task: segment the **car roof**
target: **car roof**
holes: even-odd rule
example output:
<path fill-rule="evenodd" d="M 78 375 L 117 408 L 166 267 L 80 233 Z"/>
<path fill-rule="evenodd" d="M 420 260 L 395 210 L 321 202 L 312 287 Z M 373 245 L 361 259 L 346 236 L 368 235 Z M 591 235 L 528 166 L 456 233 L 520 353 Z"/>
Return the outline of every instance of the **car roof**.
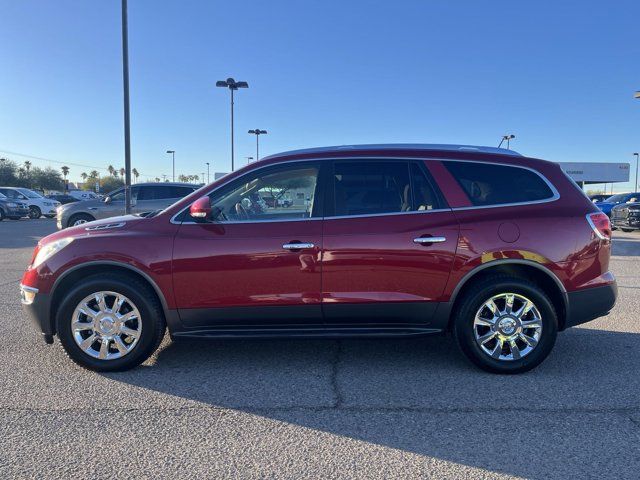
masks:
<path fill-rule="evenodd" d="M 498 154 L 518 157 L 522 157 L 523 155 L 515 151 L 496 147 L 455 144 L 361 144 L 357 145 L 348 145 L 321 147 L 293 150 L 279 153 L 262 158 L 261 160 L 266 160 L 286 156 L 302 154 L 309 154 L 320 153 L 324 154 L 334 152 L 338 153 L 367 151 L 378 150 L 409 150 L 461 152 L 468 153 L 481 153 Z"/>
<path fill-rule="evenodd" d="M 139 183 L 136 183 L 131 186 L 183 186 L 190 187 L 199 188 L 199 186 L 195 184 L 178 182 L 143 182 Z"/>

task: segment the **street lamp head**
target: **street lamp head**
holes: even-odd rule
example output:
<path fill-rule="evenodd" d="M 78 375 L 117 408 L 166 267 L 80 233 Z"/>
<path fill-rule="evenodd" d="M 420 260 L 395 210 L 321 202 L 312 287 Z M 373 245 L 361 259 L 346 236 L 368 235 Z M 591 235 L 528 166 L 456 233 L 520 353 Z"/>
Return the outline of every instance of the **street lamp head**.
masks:
<path fill-rule="evenodd" d="M 248 131 L 249 134 L 254 134 L 256 135 L 265 134 L 269 133 L 265 130 L 257 129 L 253 129 Z"/>
<path fill-rule="evenodd" d="M 639 99 L 640 99 L 640 91 L 636 91 L 634 95 L 634 98 Z"/>
<path fill-rule="evenodd" d="M 232 77 L 229 78 L 225 80 L 221 80 L 216 82 L 216 87 L 227 87 L 232 90 L 236 90 L 239 88 L 248 88 L 248 83 L 245 81 L 240 81 L 236 82 Z"/>
<path fill-rule="evenodd" d="M 175 153 L 175 151 L 173 150 L 167 150 L 166 153 L 171 154 Z"/>

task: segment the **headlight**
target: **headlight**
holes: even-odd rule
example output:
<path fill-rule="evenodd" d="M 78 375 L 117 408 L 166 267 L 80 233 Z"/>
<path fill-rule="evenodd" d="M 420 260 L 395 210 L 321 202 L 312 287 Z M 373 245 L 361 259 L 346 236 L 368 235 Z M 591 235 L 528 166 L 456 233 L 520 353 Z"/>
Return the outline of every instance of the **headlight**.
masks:
<path fill-rule="evenodd" d="M 59 251 L 68 245 L 73 241 L 73 237 L 68 237 L 49 243 L 41 248 L 38 252 L 32 264 L 33 268 L 37 267 L 50 258 Z"/>
<path fill-rule="evenodd" d="M 11 202 L 7 203 L 6 205 L 9 207 L 15 208 L 18 207 L 18 204 Z"/>
<path fill-rule="evenodd" d="M 44 202 L 44 205 L 47 206 L 54 206 L 55 204 L 51 202 Z"/>

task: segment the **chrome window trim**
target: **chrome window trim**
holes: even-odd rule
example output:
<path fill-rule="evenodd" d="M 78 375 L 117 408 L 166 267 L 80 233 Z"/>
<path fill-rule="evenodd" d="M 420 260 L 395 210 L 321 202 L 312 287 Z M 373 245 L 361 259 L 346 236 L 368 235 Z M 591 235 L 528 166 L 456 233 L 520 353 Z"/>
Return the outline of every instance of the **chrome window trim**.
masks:
<path fill-rule="evenodd" d="M 395 156 L 388 157 L 384 156 L 371 156 L 359 157 L 329 157 L 301 159 L 295 159 L 262 166 L 252 169 L 248 174 L 268 168 L 291 163 L 327 161 L 393 160 L 402 161 L 429 161 L 452 162 L 479 163 L 494 165 L 500 165 L 527 170 L 539 176 L 552 191 L 553 196 L 546 199 L 533 201 L 462 207 L 455 207 L 440 209 L 406 212 L 390 212 L 370 214 L 303 218 L 299 219 L 267 220 L 259 220 L 243 222 L 215 222 L 222 225 L 233 224 L 272 223 L 279 222 L 321 220 L 373 217 L 408 214 L 420 214 L 433 212 L 456 211 L 531 205 L 554 202 L 561 198 L 556 188 L 543 174 L 532 168 L 526 166 L 507 163 L 490 162 L 482 160 L 451 159 L 434 157 L 430 158 Z M 203 223 L 187 221 L 182 222 L 176 221 L 177 217 L 186 211 L 190 207 L 186 207 L 171 217 L 170 223 L 180 225 L 203 225 Z M 228 180 L 203 194 L 202 196 L 207 196 L 240 177 Z M 512 157 L 519 158 L 514 154 Z"/>

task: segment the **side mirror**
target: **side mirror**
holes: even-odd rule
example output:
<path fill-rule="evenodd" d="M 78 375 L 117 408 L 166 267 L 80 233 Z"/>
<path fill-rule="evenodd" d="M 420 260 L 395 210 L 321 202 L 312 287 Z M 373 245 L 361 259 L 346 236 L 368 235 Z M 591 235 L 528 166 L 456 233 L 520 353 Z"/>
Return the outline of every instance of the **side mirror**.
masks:
<path fill-rule="evenodd" d="M 106 196 L 103 201 L 103 202 L 109 204 L 107 203 L 111 203 L 112 200 L 110 196 Z"/>
<path fill-rule="evenodd" d="M 191 204 L 189 212 L 191 217 L 195 219 L 200 221 L 204 221 L 211 218 L 212 209 L 211 208 L 210 200 L 208 196 L 201 197 Z"/>

